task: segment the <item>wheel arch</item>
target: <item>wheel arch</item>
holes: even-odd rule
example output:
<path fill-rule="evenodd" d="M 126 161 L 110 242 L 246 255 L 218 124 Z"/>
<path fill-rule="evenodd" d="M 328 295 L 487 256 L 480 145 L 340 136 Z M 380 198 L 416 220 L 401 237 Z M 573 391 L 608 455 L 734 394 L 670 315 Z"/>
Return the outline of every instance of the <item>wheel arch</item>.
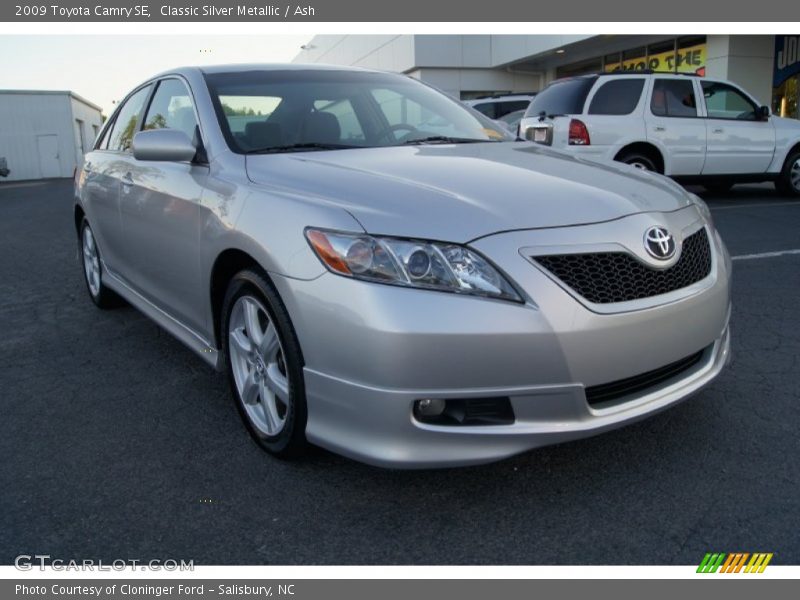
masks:
<path fill-rule="evenodd" d="M 659 173 L 664 174 L 666 171 L 665 157 L 661 150 L 655 145 L 650 142 L 637 141 L 628 144 L 622 147 L 614 156 L 614 160 L 618 161 L 623 155 L 634 152 L 646 155 L 654 161 Z"/>
<path fill-rule="evenodd" d="M 268 273 L 252 255 L 238 248 L 227 248 L 218 254 L 212 266 L 209 282 L 210 301 L 214 340 L 214 344 L 218 349 L 222 347 L 221 339 L 222 309 L 227 289 L 231 280 L 238 272 L 249 268 L 258 270 L 266 279 L 270 280 Z"/>
<path fill-rule="evenodd" d="M 77 202 L 74 206 L 74 222 L 76 233 L 79 237 L 81 232 L 81 227 L 83 220 L 85 217 L 85 211 Z"/>

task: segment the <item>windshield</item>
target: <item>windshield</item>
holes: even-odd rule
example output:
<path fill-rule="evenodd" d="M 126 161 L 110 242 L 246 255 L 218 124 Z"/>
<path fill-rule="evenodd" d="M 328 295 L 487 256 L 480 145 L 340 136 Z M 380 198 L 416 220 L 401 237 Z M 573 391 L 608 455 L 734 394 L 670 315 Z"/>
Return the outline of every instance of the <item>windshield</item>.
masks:
<path fill-rule="evenodd" d="M 543 112 L 546 116 L 581 114 L 588 94 L 597 77 L 578 77 L 553 82 L 534 97 L 525 114 L 526 117 L 540 116 Z"/>
<path fill-rule="evenodd" d="M 407 76 L 370 72 L 304 69 L 300 70 L 251 71 L 210 74 L 205 76 L 222 130 L 232 150 L 241 153 L 274 152 L 301 150 L 379 147 L 418 143 L 456 143 L 510 141 L 515 139 L 484 116 L 441 93 Z"/>

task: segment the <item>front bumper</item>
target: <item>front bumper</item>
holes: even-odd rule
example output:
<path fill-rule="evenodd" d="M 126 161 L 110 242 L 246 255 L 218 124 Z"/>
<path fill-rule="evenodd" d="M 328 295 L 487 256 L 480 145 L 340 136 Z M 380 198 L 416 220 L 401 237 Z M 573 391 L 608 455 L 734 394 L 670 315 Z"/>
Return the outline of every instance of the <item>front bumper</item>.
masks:
<path fill-rule="evenodd" d="M 615 222 L 575 228 L 574 237 L 563 231 L 515 232 L 489 237 L 471 244 L 498 263 L 531 297 L 526 305 L 360 282 L 328 274 L 310 282 L 274 277 L 294 324 L 305 358 L 305 383 L 308 408 L 307 437 L 311 442 L 366 463 L 389 467 L 418 468 L 479 464 L 507 457 L 536 447 L 594 435 L 646 417 L 692 395 L 715 378 L 729 359 L 729 262 L 720 238 L 712 232 L 712 273 L 699 284 L 676 294 L 619 307 L 586 305 L 524 256 L 535 249 L 585 244 L 607 247 L 609 238 L 633 248 L 634 242 L 625 240 L 625 230 L 635 231 L 637 243 L 646 224 L 669 224 L 672 231 L 696 229 L 700 218 L 693 208 L 666 214 L 633 216 Z M 413 418 L 413 401 L 424 398 L 466 399 L 508 396 L 515 414 L 513 425 L 430 425 Z M 603 405 L 589 406 L 584 389 L 645 373 L 703 350 L 701 358 L 685 371 L 631 396 Z"/>

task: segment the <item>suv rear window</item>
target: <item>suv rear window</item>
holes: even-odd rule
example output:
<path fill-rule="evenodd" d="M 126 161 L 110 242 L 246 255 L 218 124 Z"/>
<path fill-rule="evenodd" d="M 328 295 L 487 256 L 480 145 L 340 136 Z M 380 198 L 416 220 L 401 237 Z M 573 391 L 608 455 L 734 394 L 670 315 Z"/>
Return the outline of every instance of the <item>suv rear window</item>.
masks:
<path fill-rule="evenodd" d="M 588 94 L 598 77 L 580 77 L 561 80 L 552 83 L 534 97 L 526 112 L 526 117 L 539 115 L 543 112 L 547 115 L 581 114 Z"/>
<path fill-rule="evenodd" d="M 525 109 L 529 104 L 529 100 L 515 100 L 511 101 L 492 101 L 477 103 L 472 107 L 491 119 L 498 119 L 512 112 Z"/>
<path fill-rule="evenodd" d="M 591 101 L 588 113 L 596 115 L 626 115 L 631 114 L 639 103 L 644 84 L 644 78 L 626 78 L 607 81 L 597 91 Z"/>

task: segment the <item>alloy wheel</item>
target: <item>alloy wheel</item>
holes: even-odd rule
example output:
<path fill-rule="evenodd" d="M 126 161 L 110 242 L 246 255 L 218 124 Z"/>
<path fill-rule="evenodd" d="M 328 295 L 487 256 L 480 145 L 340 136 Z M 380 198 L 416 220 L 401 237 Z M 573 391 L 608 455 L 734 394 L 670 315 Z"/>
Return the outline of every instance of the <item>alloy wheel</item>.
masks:
<path fill-rule="evenodd" d="M 282 344 L 276 328 L 263 304 L 256 297 L 245 295 L 237 299 L 231 311 L 228 329 L 228 343 L 233 376 L 239 397 L 250 422 L 260 434 L 271 437 L 280 433 L 284 428 L 291 406 L 290 391 Z"/>
<path fill-rule="evenodd" d="M 98 297 L 100 293 L 100 267 L 97 246 L 94 237 L 90 228 L 86 226 L 83 231 L 83 245 L 82 243 L 84 272 L 89 290 L 93 297 Z"/>
<path fill-rule="evenodd" d="M 793 164 L 790 171 L 789 176 L 791 186 L 797 191 L 800 191 L 800 158 L 797 158 Z"/>

